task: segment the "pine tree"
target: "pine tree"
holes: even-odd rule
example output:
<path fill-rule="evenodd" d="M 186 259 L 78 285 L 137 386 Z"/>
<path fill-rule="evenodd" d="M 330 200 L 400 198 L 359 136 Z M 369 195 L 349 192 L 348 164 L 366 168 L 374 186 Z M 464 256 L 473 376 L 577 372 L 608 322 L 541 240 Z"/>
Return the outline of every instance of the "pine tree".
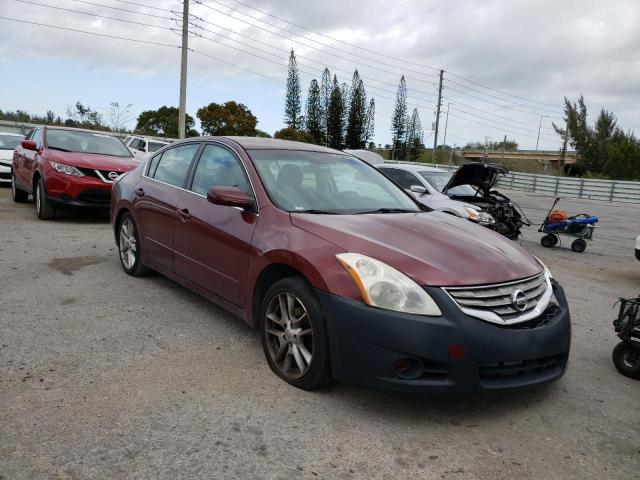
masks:
<path fill-rule="evenodd" d="M 365 135 L 364 141 L 365 145 L 372 141 L 374 137 L 375 127 L 375 102 L 374 98 L 371 98 L 366 114 L 365 127 Z"/>
<path fill-rule="evenodd" d="M 295 55 L 293 50 L 291 50 L 289 61 L 287 81 L 286 86 L 285 101 L 284 124 L 296 130 L 300 129 L 303 125 L 303 120 L 301 114 L 301 109 L 302 105 L 301 98 L 301 85 Z"/>
<path fill-rule="evenodd" d="M 365 133 L 366 111 L 367 107 L 366 100 L 366 94 L 363 82 L 356 68 L 353 75 L 351 91 L 349 114 L 347 124 L 347 131 L 345 141 L 347 148 L 358 149 L 364 148 L 365 142 Z"/>
<path fill-rule="evenodd" d="M 408 151 L 409 157 L 413 162 L 417 159 L 423 146 L 424 135 L 417 108 L 414 108 L 412 115 L 407 125 L 406 141 L 405 141 Z"/>
<path fill-rule="evenodd" d="M 327 142 L 329 147 L 338 149 L 342 147 L 343 139 L 343 127 L 344 123 L 343 108 L 342 90 L 335 75 L 334 74 L 333 82 L 328 110 L 327 133 Z"/>
<path fill-rule="evenodd" d="M 346 137 L 346 131 L 349 112 L 350 104 L 350 91 L 349 87 L 345 81 L 341 85 L 341 96 L 343 104 L 342 111 L 343 116 L 342 121 L 342 128 L 343 126 L 342 135 L 343 143 L 340 148 L 344 148 L 344 140 Z"/>
<path fill-rule="evenodd" d="M 314 139 L 315 143 L 320 145 L 325 144 L 325 140 L 322 123 L 322 103 L 320 93 L 320 89 L 317 80 L 313 79 L 310 83 L 307 99 L 305 120 L 306 128 L 306 132 L 310 134 Z"/>
<path fill-rule="evenodd" d="M 401 78 L 398 88 L 394 110 L 391 121 L 392 145 L 392 159 L 398 157 L 403 159 L 405 154 L 406 146 L 404 142 L 406 134 L 407 116 L 407 102 L 406 104 L 407 91 L 406 82 L 403 74 Z"/>
<path fill-rule="evenodd" d="M 330 70 L 325 68 L 322 75 L 320 86 L 320 99 L 321 107 L 322 127 L 323 137 L 326 145 L 328 137 L 328 120 L 330 99 L 332 90 Z"/>

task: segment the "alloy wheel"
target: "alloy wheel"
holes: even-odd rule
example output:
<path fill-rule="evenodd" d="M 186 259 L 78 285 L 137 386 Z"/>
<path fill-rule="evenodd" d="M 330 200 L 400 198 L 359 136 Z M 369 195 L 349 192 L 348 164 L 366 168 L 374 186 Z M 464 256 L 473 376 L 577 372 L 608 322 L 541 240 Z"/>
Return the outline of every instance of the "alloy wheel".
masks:
<path fill-rule="evenodd" d="M 279 292 L 271 298 L 266 310 L 264 325 L 268 351 L 272 361 L 283 375 L 291 379 L 301 378 L 308 370 L 313 358 L 313 331 L 308 313 L 302 301 L 296 296 L 289 292 Z"/>
<path fill-rule="evenodd" d="M 127 270 L 131 270 L 135 265 L 137 257 L 137 244 L 135 234 L 135 229 L 133 222 L 130 218 L 125 218 L 121 225 L 119 239 L 119 245 L 120 255 L 123 265 Z"/>

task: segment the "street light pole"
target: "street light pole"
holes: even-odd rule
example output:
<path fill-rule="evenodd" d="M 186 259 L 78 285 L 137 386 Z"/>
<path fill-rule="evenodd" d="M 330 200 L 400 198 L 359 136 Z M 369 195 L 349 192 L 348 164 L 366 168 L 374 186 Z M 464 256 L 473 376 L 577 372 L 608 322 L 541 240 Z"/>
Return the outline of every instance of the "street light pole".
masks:
<path fill-rule="evenodd" d="M 189 0 L 183 0 L 182 38 L 181 55 L 180 91 L 179 94 L 179 126 L 178 139 L 184 139 L 186 134 L 186 95 L 188 48 L 188 36 Z"/>
<path fill-rule="evenodd" d="M 450 106 L 454 104 L 448 102 L 447 106 L 447 110 L 446 117 L 444 134 L 443 143 L 444 147 L 446 147 L 446 138 L 447 134 L 448 122 Z"/>

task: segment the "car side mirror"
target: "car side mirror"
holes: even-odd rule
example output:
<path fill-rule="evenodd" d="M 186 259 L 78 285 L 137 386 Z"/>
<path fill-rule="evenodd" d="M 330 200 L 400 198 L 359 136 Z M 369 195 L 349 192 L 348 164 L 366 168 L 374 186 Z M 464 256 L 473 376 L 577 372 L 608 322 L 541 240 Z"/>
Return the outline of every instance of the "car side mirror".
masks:
<path fill-rule="evenodd" d="M 21 145 L 24 149 L 28 150 L 37 151 L 37 145 L 35 141 L 29 140 L 23 140 L 21 141 Z"/>
<path fill-rule="evenodd" d="M 417 185 L 413 185 L 410 187 L 410 191 L 418 194 L 423 195 L 427 193 L 427 189 L 423 186 Z"/>
<path fill-rule="evenodd" d="M 253 203 L 251 197 L 237 187 L 212 187 L 208 190 L 207 197 L 208 201 L 217 205 L 242 208 L 243 209 L 247 209 L 251 207 Z"/>

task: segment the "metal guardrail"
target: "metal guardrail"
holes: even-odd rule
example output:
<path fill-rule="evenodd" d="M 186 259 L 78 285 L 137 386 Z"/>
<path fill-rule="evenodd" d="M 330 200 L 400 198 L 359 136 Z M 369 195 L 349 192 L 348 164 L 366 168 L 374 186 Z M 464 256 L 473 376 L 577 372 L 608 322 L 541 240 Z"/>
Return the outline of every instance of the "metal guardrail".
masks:
<path fill-rule="evenodd" d="M 569 198 L 588 199 L 615 202 L 640 204 L 640 182 L 628 181 L 590 179 L 533 174 L 517 172 L 511 172 L 499 180 L 498 187 L 515 190 L 519 190 Z M 423 165 L 448 170 L 457 168 L 456 164 L 451 166 L 446 165 L 409 162 L 401 162 Z M 389 160 L 384 163 L 397 163 Z"/>

